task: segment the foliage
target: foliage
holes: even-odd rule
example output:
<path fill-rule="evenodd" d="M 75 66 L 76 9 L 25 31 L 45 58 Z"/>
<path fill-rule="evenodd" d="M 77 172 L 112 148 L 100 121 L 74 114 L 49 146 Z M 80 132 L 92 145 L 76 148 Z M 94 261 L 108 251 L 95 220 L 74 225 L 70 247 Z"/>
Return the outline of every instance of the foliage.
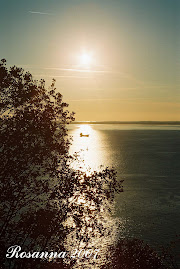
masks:
<path fill-rule="evenodd" d="M 58 242 L 63 237 L 62 228 L 62 223 L 66 214 L 65 208 L 61 207 L 56 208 L 52 198 L 52 194 L 58 182 L 61 172 L 61 167 L 65 171 L 69 157 L 68 155 L 69 143 L 68 139 L 66 139 L 67 131 L 66 125 L 70 123 L 74 118 L 74 113 L 70 114 L 66 108 L 68 105 L 62 101 L 62 95 L 55 92 L 55 81 L 54 79 L 48 92 L 45 88 L 45 81 L 41 80 L 40 82 L 33 80 L 32 75 L 21 68 L 14 66 L 8 69 L 6 66 L 6 61 L 2 60 L 0 64 L 0 95 L 1 99 L 0 110 L 0 120 L 1 124 L 0 135 L 0 152 L 1 156 L 0 169 L 1 213 L 1 225 L 0 229 L 1 237 L 2 249 L 12 245 L 16 243 L 25 246 L 34 247 L 32 246 L 46 247 L 52 236 L 58 238 Z"/>
<path fill-rule="evenodd" d="M 178 235 L 176 235 L 176 239 L 171 241 L 171 242 L 164 246 L 160 246 L 160 250 L 162 258 L 167 267 L 171 269 L 177 269 L 179 268 L 178 263 L 179 258 L 180 260 L 180 252 L 179 254 L 180 246 L 180 236 Z"/>
<path fill-rule="evenodd" d="M 107 264 L 103 266 L 102 265 L 102 269 L 116 268 L 119 269 L 166 269 L 168 268 L 163 264 L 163 259 L 155 252 L 153 248 L 146 244 L 141 240 L 137 239 L 121 239 L 123 240 L 119 240 L 115 246 L 111 246 L 109 250 L 109 254 L 107 257 Z"/>
<path fill-rule="evenodd" d="M 36 81 L 29 72 L 15 66 L 7 68 L 5 59 L 0 62 L 0 95 L 1 99 L 0 108 L 0 153 L 1 157 L 0 168 L 1 214 L 0 230 L 1 238 L 1 258 L 5 264 L 5 254 L 8 247 L 16 244 L 21 246 L 24 251 L 63 250 L 66 236 L 75 231 L 75 239 L 87 244 L 94 233 L 98 231 L 100 236 L 104 235 L 103 210 L 111 211 L 111 206 L 116 191 L 122 191 L 122 182 L 117 182 L 115 170 L 107 168 L 100 172 L 93 171 L 89 176 L 84 172 L 72 168 L 73 159 L 69 154 L 69 147 L 70 143 L 67 136 L 67 124 L 74 120 L 74 113 L 70 113 L 67 109 L 68 105 L 62 101 L 62 95 L 55 88 L 55 79 L 49 89 L 46 89 L 44 80 Z M 6 268 L 67 268 L 59 261 L 47 263 L 31 259 L 18 259 L 7 262 L 6 258 Z M 71 218 L 74 222 L 70 227 L 66 224 Z M 88 229 L 92 230 L 91 234 L 86 233 Z"/>

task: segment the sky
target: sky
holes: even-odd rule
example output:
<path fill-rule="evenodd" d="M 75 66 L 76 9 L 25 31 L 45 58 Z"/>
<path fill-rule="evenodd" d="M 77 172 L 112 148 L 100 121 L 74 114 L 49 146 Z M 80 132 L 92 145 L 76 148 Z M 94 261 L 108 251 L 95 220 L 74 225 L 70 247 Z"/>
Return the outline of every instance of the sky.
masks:
<path fill-rule="evenodd" d="M 180 36 L 179 32 L 180 26 L 180 0 L 63 0 L 15 0 L 0 0 L 0 57 L 5 58 L 9 66 L 16 65 L 30 71 L 35 79 L 45 78 L 47 88 L 51 83 L 52 78 L 56 78 L 56 87 L 63 95 L 64 99 L 69 105 L 69 111 L 76 111 L 76 121 L 173 121 L 180 120 Z"/>

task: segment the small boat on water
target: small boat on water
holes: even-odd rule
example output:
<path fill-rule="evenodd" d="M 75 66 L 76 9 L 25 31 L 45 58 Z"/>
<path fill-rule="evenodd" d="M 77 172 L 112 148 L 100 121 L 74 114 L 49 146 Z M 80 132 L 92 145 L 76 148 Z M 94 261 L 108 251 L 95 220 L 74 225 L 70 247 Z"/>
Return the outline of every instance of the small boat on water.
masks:
<path fill-rule="evenodd" d="M 80 133 L 80 137 L 89 137 L 89 134 L 86 134 Z"/>

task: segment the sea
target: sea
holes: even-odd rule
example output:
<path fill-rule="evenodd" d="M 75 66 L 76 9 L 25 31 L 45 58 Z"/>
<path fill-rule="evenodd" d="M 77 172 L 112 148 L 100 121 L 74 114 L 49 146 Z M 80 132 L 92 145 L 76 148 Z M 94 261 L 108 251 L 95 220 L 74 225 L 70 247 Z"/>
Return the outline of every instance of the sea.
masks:
<path fill-rule="evenodd" d="M 120 221 L 121 227 L 118 231 L 118 235 L 121 239 L 125 237 L 142 239 L 147 243 L 153 246 L 166 245 L 177 239 L 180 234 L 180 125 L 128 124 L 94 124 L 90 123 L 82 124 L 77 123 L 69 125 L 69 136 L 72 138 L 70 150 L 71 154 L 78 153 L 81 159 L 81 169 L 87 170 L 89 166 L 91 170 L 100 170 L 104 167 L 114 167 L 117 172 L 117 176 L 118 180 L 123 180 L 123 192 L 116 195 L 115 200 L 115 209 L 113 217 L 117 217 Z M 81 132 L 83 136 L 79 136 Z"/>

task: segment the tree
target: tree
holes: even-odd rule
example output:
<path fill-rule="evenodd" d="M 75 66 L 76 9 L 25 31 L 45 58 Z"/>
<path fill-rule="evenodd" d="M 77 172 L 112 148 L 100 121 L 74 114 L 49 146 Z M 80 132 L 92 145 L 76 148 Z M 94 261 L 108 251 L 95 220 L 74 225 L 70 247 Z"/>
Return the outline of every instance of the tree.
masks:
<path fill-rule="evenodd" d="M 118 241 L 115 246 L 111 246 L 107 255 L 107 263 L 100 268 L 103 269 L 115 268 L 120 269 L 166 269 L 172 267 L 167 267 L 164 265 L 164 261 L 160 254 L 159 254 L 151 247 L 143 241 L 138 239 L 129 239 L 125 238 Z"/>
<path fill-rule="evenodd" d="M 5 248 L 15 242 L 26 243 L 29 236 L 34 236 L 38 244 L 39 240 L 43 242 L 47 242 L 47 233 L 44 239 L 39 239 L 43 234 L 43 227 L 40 223 L 36 224 L 35 219 L 46 213 L 47 220 L 50 213 L 49 225 L 52 226 L 53 218 L 57 218 L 57 210 L 55 213 L 51 197 L 59 178 L 61 169 L 65 171 L 67 166 L 69 142 L 67 138 L 67 124 L 74 119 L 74 113 L 69 113 L 67 109 L 68 105 L 62 101 L 62 95 L 59 93 L 55 93 L 55 80 L 53 80 L 48 92 L 45 88 L 45 80 L 37 81 L 33 80 L 32 75 L 21 68 L 14 66 L 9 69 L 6 66 L 6 60 L 0 61 L 0 95 L 1 99 L 0 110 L 0 120 L 1 124 L 0 137 L 1 142 L 0 147 L 1 160 L 0 164 L 1 192 L 1 208 L 2 212 L 1 221 L 1 242 Z M 61 224 L 65 214 L 62 207 L 58 212 L 61 220 Z M 38 224 L 38 233 L 35 234 Z M 47 232 L 48 227 L 44 228 Z M 46 220 L 46 226 L 49 221 Z"/>
<path fill-rule="evenodd" d="M 79 170 L 74 170 L 70 164 L 75 160 L 69 153 L 69 147 L 70 143 L 67 134 L 67 125 L 74 120 L 74 113 L 70 113 L 67 109 L 68 105 L 63 102 L 61 94 L 55 90 L 55 79 L 47 91 L 44 80 L 36 81 L 29 72 L 15 66 L 7 68 L 5 59 L 0 61 L 0 95 L 1 99 L 0 108 L 0 153 L 1 157 L 0 168 L 1 214 L 0 230 L 2 250 L 1 257 L 8 268 L 46 268 L 45 262 L 31 259 L 25 259 L 7 262 L 5 254 L 8 247 L 15 244 L 21 246 L 24 251 L 42 251 L 50 249 L 54 251 L 63 250 L 66 236 L 73 232 L 76 240 L 83 243 L 87 246 L 95 232 L 100 236 L 104 236 L 105 230 L 105 225 L 103 212 L 111 211 L 115 192 L 122 192 L 122 181 L 118 181 L 114 169 L 107 168 L 99 172 L 94 171 L 89 175 Z M 62 262 L 55 261 L 55 263 L 48 263 L 48 268 L 65 268 Z M 71 217 L 74 226 L 70 227 L 66 224 Z"/>

